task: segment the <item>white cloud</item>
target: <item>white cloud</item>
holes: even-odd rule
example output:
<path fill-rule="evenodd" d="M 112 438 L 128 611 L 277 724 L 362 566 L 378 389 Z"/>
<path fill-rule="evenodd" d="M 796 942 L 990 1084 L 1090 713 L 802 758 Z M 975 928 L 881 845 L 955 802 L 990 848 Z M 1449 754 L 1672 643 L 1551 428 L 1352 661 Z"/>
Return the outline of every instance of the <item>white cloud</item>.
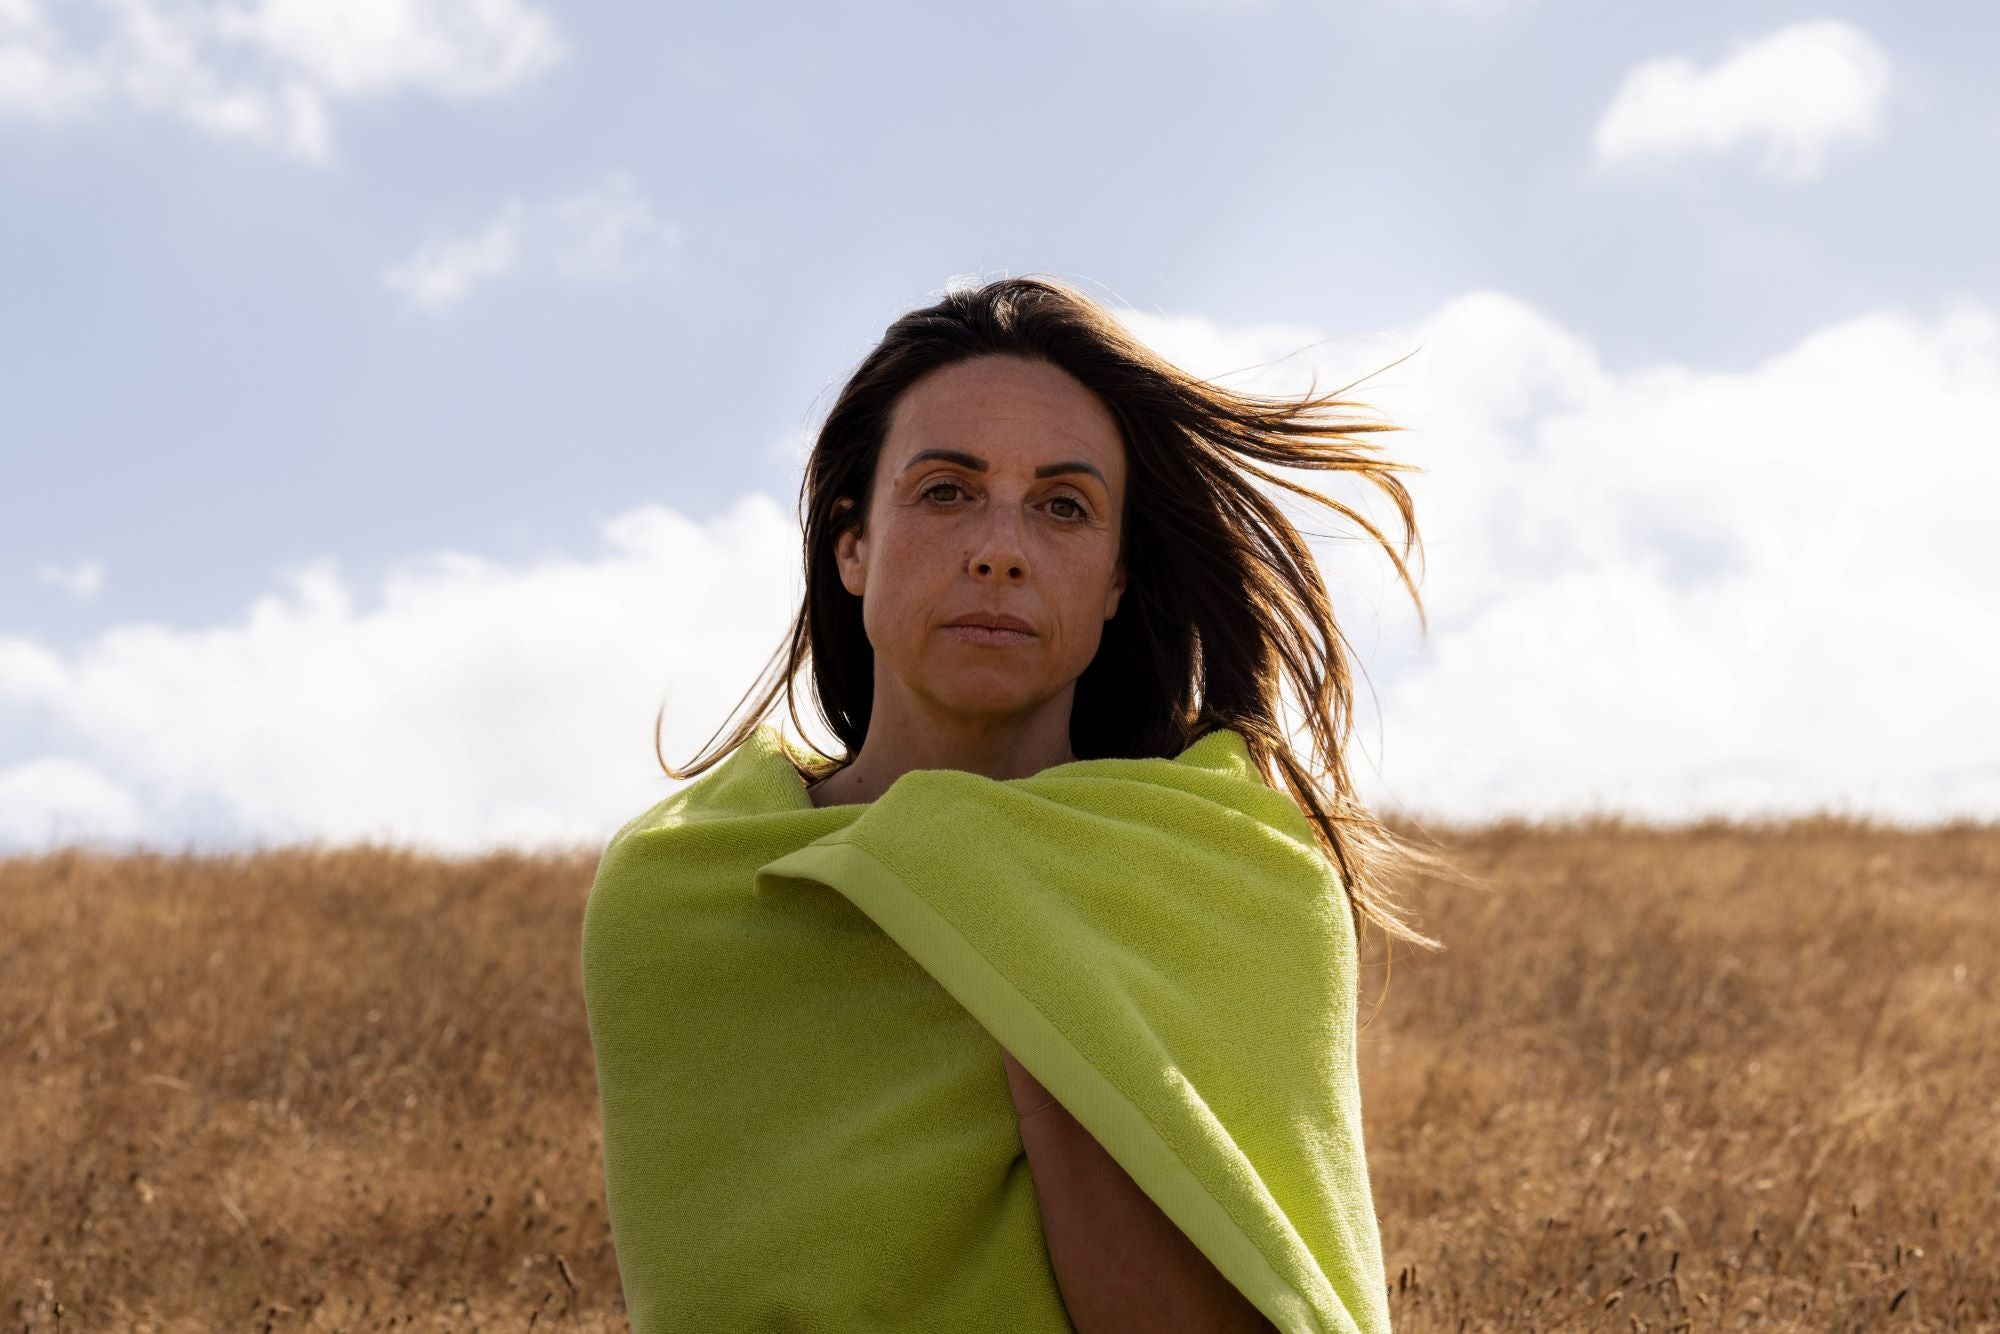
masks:
<path fill-rule="evenodd" d="M 42 0 L 0 0 L 0 117 L 59 123 L 115 103 L 190 123 L 212 135 L 255 143 L 306 161 L 325 162 L 331 157 L 330 103 L 415 92 L 456 100 L 496 96 L 544 73 L 568 55 L 552 20 L 522 0 L 214 0 L 97 0 L 44 8 Z M 95 8 L 100 21 L 90 24 L 84 12 Z"/>
<path fill-rule="evenodd" d="M 1817 332 L 1755 370 L 1735 375 L 1668 365 L 1612 376 L 1588 343 L 1517 300 L 1492 292 L 1465 295 L 1407 334 L 1344 342 L 1321 361 L 1320 390 L 1336 388 L 1418 346 L 1418 356 L 1350 393 L 1411 430 L 1369 437 L 1425 472 L 1405 475 L 1424 539 L 1427 640 L 1384 555 L 1353 528 L 1314 546 L 1377 694 L 1360 689 L 1357 766 L 1379 800 L 1456 819 L 1617 807 L 1656 817 L 1848 807 L 1913 819 L 1954 811 L 2000 812 L 2000 716 L 1977 705 L 2000 672 L 2000 553 L 1988 536 L 2000 491 L 2000 321 L 1982 306 L 1956 305 L 1928 323 L 1894 311 L 1866 314 Z M 1257 330 L 1239 341 L 1201 321 L 1131 320 L 1149 340 L 1205 374 L 1237 368 L 1287 341 Z M 1386 497 L 1334 474 L 1292 473 L 1360 509 L 1393 537 L 1401 533 Z M 1316 532 L 1336 527 L 1324 511 L 1287 498 L 1284 508 Z M 1304 368 L 1269 379 L 1304 389 Z"/>
<path fill-rule="evenodd" d="M 40 11 L 39 0 L 0 0 L 0 122 L 10 117 L 50 122 L 64 119 L 87 109 L 101 94 L 99 77 L 91 70 L 77 66 L 67 55 L 60 37 Z"/>
<path fill-rule="evenodd" d="M 564 49 L 548 16 L 516 0 L 263 0 L 247 10 L 221 8 L 215 11 L 220 35 L 261 51 L 332 94 L 349 98 L 381 97 L 410 87 L 455 100 L 495 96 L 535 77 L 559 59 Z"/>
<path fill-rule="evenodd" d="M 1683 58 L 1665 57 L 1648 61 L 1627 74 L 1593 132 L 1595 162 L 1608 168 L 1756 147 L 1760 168 L 1780 180 L 1797 183 L 1821 174 L 1831 153 L 1842 144 L 1868 144 L 1882 135 L 1892 62 L 1864 31 L 1841 19 L 1819 19 L 1792 24 L 1755 41 L 1737 43 L 1721 61 L 1704 71 Z"/>
<path fill-rule="evenodd" d="M 519 262 L 522 209 L 518 201 L 509 201 L 495 218 L 476 232 L 426 241 L 412 256 L 382 273 L 383 285 L 403 296 L 411 305 L 434 314 L 460 302 L 477 286 L 511 273 Z"/>
<path fill-rule="evenodd" d="M 653 756 L 653 719 L 665 695 L 664 751 L 674 760 L 689 758 L 777 646 L 798 592 L 796 524 L 769 498 L 755 494 L 703 525 L 646 505 L 603 523 L 601 549 L 586 561 L 554 556 L 513 568 L 447 552 L 397 567 L 367 607 L 328 561 L 301 567 L 233 624 L 187 630 L 142 624 L 116 627 L 71 656 L 20 638 L 0 637 L 0 736 L 23 714 L 39 719 L 67 757 L 0 769 L 0 837 L 28 843 L 57 819 L 72 830 L 110 824 L 104 836 L 161 841 L 380 837 L 458 851 L 499 842 L 601 842 L 620 821 L 670 789 Z M 116 772 L 124 788 L 90 778 Z"/>
<path fill-rule="evenodd" d="M 476 287 L 527 268 L 545 268 L 569 279 L 624 280 L 660 270 L 680 240 L 677 228 L 659 217 L 630 173 L 615 169 L 593 184 L 570 195 L 530 204 L 510 197 L 488 222 L 469 232 L 426 240 L 411 256 L 382 272 L 383 284 L 425 313 L 437 314 L 464 300 Z"/>
<path fill-rule="evenodd" d="M 43 756 L 0 771 L 0 847 L 41 848 L 73 842 L 131 842 L 143 840 L 147 830 L 139 799 L 95 768 L 65 755 Z"/>
<path fill-rule="evenodd" d="M 621 279 L 659 267 L 679 240 L 679 230 L 659 217 L 630 172 L 612 171 L 591 186 L 553 202 L 548 209 L 556 265 L 564 275 Z"/>
<path fill-rule="evenodd" d="M 46 562 L 37 565 L 36 576 L 39 581 L 62 590 L 74 597 L 86 600 L 95 597 L 104 585 L 105 569 L 101 562 L 83 559 L 72 568 Z"/>
<path fill-rule="evenodd" d="M 1741 374 L 1666 365 L 1610 374 L 1588 342 L 1508 295 L 1475 291 L 1409 329 L 1331 341 L 1238 388 L 1336 388 L 1418 347 L 1410 361 L 1350 392 L 1410 430 L 1370 437 L 1425 472 L 1406 475 L 1426 545 L 1427 640 L 1381 554 L 1355 533 L 1313 542 L 1376 697 L 1362 687 L 1354 771 L 1370 800 L 1452 820 L 1612 809 L 1665 818 L 1849 809 L 1908 819 L 2000 811 L 2000 716 L 1980 705 L 2000 671 L 2000 552 L 1987 537 L 2000 486 L 2000 316 L 1970 304 L 1924 319 L 1889 310 L 1844 320 Z M 205 628 L 117 626 L 72 655 L 0 635 L 0 735 L 36 733 L 43 754 L 0 774 L 0 838 L 56 821 L 179 844 L 202 830 L 266 839 L 382 837 L 449 849 L 560 839 L 593 845 L 670 788 L 652 756 L 652 718 L 666 691 L 665 753 L 689 759 L 768 663 L 801 591 L 793 503 L 753 494 L 705 524 L 650 504 L 604 523 L 599 552 L 506 566 L 450 553 L 402 565 L 367 606 L 328 563 L 304 567 L 233 623 Z M 1315 340 L 1295 325 L 1231 331 L 1197 319 L 1127 316 L 1140 334 L 1199 373 L 1224 378 Z M 1397 532 L 1383 499 L 1335 474 L 1298 473 Z M 1287 501 L 1313 532 L 1342 531 L 1322 510 Z"/>

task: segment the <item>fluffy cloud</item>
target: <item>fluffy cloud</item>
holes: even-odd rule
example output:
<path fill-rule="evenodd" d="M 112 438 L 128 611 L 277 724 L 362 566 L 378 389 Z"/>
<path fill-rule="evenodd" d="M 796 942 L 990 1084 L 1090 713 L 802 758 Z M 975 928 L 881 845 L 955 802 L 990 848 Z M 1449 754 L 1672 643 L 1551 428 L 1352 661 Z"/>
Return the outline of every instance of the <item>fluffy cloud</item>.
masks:
<path fill-rule="evenodd" d="M 504 202 L 489 220 L 468 231 L 428 238 L 410 256 L 382 271 L 381 281 L 414 309 L 437 315 L 460 303 L 477 288 L 526 268 L 544 269 L 571 279 L 619 280 L 659 270 L 680 240 L 676 226 L 660 218 L 630 173 L 615 170 L 585 189 L 564 197 L 528 204 L 515 197 Z"/>
<path fill-rule="evenodd" d="M 105 571 L 102 562 L 84 559 L 71 568 L 48 562 L 40 563 L 36 569 L 37 580 L 82 600 L 94 598 L 104 585 Z"/>
<path fill-rule="evenodd" d="M 453 552 L 413 560 L 393 571 L 366 605 L 329 561 L 296 569 L 233 624 L 186 630 L 148 624 L 115 627 L 70 658 L 27 639 L 0 637 L 0 736 L 32 718 L 58 745 L 12 770 L 0 766 L 0 839 L 27 844 L 62 834 L 200 842 L 379 837 L 456 851 L 494 843 L 592 842 L 669 789 L 653 755 L 653 714 L 666 703 L 665 753 L 687 759 L 775 648 L 798 583 L 795 524 L 771 499 L 753 494 L 705 524 L 647 505 L 603 523 L 600 549 L 586 560 L 557 557 L 509 568 Z"/>
<path fill-rule="evenodd" d="M 402 296 L 409 305 L 429 313 L 438 313 L 462 301 L 476 287 L 511 274 L 518 264 L 521 250 L 522 209 L 518 201 L 510 201 L 491 221 L 473 232 L 431 238 L 404 260 L 382 272 L 383 285 Z"/>
<path fill-rule="evenodd" d="M 92 766 L 64 755 L 39 757 L 0 772 L 0 847 L 32 848 L 76 841 L 143 842 L 150 831 L 136 795 Z"/>
<path fill-rule="evenodd" d="M 1390 451 L 1426 469 L 1407 478 L 1425 540 L 1427 639 L 1378 551 L 1350 539 L 1318 547 L 1350 631 L 1375 629 L 1370 669 L 1381 703 L 1379 745 L 1364 694 L 1362 737 L 1381 801 L 1460 819 L 1618 808 L 1660 818 L 1848 808 L 1908 819 L 2000 810 L 2000 717 L 1975 705 L 2000 670 L 2000 552 L 1987 536 L 2000 488 L 2000 322 L 1981 306 L 1955 305 L 1927 323 L 1895 310 L 1867 313 L 1822 330 L 1744 374 L 1668 365 L 1609 375 L 1587 342 L 1507 295 L 1482 291 L 1455 300 L 1405 340 L 1420 353 L 1362 397 L 1414 429 L 1388 438 Z M 1337 385 L 1385 357 L 1344 357 Z M 1366 508 L 1383 525 L 1392 517 L 1379 500 Z"/>
<path fill-rule="evenodd" d="M 40 10 L 40 0 L 0 0 L 0 121 L 9 118 L 58 121 L 84 110 L 100 96 L 100 80 L 92 70 L 68 57 L 60 35 Z"/>
<path fill-rule="evenodd" d="M 1367 668 L 1353 769 L 1377 805 L 1456 820 L 1614 809 L 1660 818 L 1852 809 L 1909 819 L 2000 811 L 2000 716 L 1977 706 L 2000 671 L 2000 552 L 1987 537 L 2000 486 L 2000 317 L 1977 305 L 1952 306 L 1925 320 L 1892 309 L 1856 315 L 1741 373 L 1665 365 L 1612 375 L 1585 340 L 1505 293 L 1471 292 L 1409 329 L 1327 341 L 1248 379 L 1244 370 L 1315 341 L 1293 325 L 1231 331 L 1200 320 L 1127 315 L 1139 335 L 1198 372 L 1268 392 L 1342 386 L 1416 348 L 1416 355 L 1349 392 L 1408 430 L 1370 437 L 1425 471 L 1406 475 L 1424 538 L 1427 638 L 1380 552 L 1312 506 L 1285 501 L 1311 532 L 1345 630 Z M 167 842 L 381 837 L 448 849 L 564 841 L 590 846 L 670 789 L 652 754 L 652 717 L 664 698 L 668 758 L 691 758 L 767 664 L 799 596 L 798 529 L 789 505 L 755 493 L 704 522 L 649 504 L 604 523 L 598 551 L 507 566 L 452 553 L 408 562 L 365 600 L 328 563 L 301 568 L 236 622 L 211 627 L 117 626 L 71 655 L 0 636 L 0 735 L 44 738 L 0 775 L 0 841 L 82 836 Z M 1334 474 L 1299 474 L 1394 530 L 1386 501 Z"/>
<path fill-rule="evenodd" d="M 1837 146 L 1872 142 L 1881 136 L 1891 76 L 1891 60 L 1865 32 L 1841 19 L 1820 19 L 1792 24 L 1754 41 L 1740 43 L 1714 66 L 1702 70 L 1683 58 L 1667 57 L 1648 61 L 1626 75 L 1593 131 L 1594 158 L 1601 167 L 1623 167 L 1681 157 L 1756 149 L 1759 167 L 1778 179 L 1795 183 L 1819 175 Z"/>
<path fill-rule="evenodd" d="M 67 121 L 111 103 L 179 119 L 215 136 L 254 142 L 305 161 L 324 162 L 331 157 L 330 104 L 416 92 L 456 100 L 495 96 L 539 75 L 566 57 L 566 49 L 549 17 L 521 0 L 255 0 L 243 5 L 204 0 L 106 0 L 44 8 L 43 0 L 0 0 L 0 118 L 52 123 Z"/>

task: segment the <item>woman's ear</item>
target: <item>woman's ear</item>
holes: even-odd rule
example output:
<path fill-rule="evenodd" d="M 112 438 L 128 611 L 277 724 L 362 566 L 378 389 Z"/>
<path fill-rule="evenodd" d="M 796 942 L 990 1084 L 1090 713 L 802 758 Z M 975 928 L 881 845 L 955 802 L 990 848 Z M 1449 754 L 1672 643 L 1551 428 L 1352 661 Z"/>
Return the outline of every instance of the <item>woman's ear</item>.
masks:
<path fill-rule="evenodd" d="M 1127 584 L 1127 577 L 1122 557 L 1115 568 L 1112 582 L 1106 599 L 1104 619 L 1108 621 L 1114 616 L 1121 596 Z"/>
<path fill-rule="evenodd" d="M 865 539 L 859 536 L 855 527 L 850 525 L 838 532 L 835 539 L 834 556 L 843 586 L 853 595 L 859 597 L 865 594 L 867 559 Z M 843 496 L 836 504 L 836 515 L 852 508 L 852 500 Z"/>

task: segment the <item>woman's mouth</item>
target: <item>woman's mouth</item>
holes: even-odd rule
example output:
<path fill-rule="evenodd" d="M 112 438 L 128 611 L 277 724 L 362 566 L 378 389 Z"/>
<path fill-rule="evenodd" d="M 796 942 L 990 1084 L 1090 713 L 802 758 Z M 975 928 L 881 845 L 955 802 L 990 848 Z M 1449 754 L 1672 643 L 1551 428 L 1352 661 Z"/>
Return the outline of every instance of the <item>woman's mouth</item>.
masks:
<path fill-rule="evenodd" d="M 1018 644 L 1031 640 L 1036 636 L 1023 631 L 974 625 L 952 625 L 944 628 L 967 643 L 998 646 Z"/>

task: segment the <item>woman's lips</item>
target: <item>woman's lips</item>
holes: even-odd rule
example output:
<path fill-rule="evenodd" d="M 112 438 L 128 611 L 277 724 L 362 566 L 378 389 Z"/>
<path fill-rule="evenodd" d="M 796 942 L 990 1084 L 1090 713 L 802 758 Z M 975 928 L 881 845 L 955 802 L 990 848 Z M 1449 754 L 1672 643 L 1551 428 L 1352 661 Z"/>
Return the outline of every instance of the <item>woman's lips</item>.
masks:
<path fill-rule="evenodd" d="M 963 641 L 970 643 L 999 646 L 1023 643 L 1033 639 L 1035 635 L 1022 631 L 971 625 L 952 625 L 945 628 Z"/>

